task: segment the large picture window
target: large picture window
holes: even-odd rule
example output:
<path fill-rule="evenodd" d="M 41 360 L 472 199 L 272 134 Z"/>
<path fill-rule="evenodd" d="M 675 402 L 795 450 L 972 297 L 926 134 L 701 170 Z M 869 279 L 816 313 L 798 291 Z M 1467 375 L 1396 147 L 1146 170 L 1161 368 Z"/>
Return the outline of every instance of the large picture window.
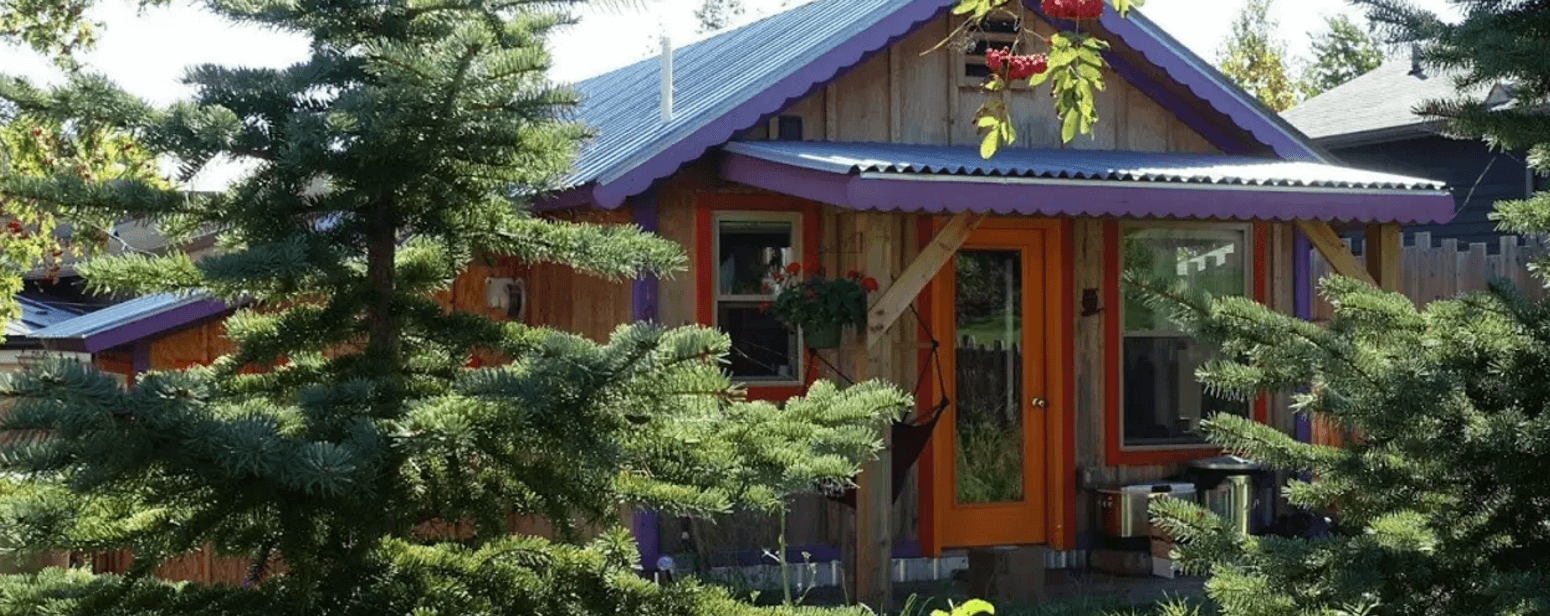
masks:
<path fill-rule="evenodd" d="M 1121 359 L 1122 441 L 1125 447 L 1186 446 L 1204 444 L 1199 428 L 1201 420 L 1220 412 L 1248 416 L 1249 402 L 1215 396 L 1197 381 L 1196 368 L 1217 356 L 1217 348 L 1202 344 L 1177 329 L 1164 314 L 1151 311 L 1135 295 L 1126 292 L 1122 307 L 1123 339 Z M 1154 277 L 1180 280 L 1216 296 L 1249 295 L 1252 258 L 1248 225 L 1179 224 L 1166 226 L 1136 225 L 1123 228 L 1121 249 L 1123 269 L 1141 271 Z"/>
<path fill-rule="evenodd" d="M 728 334 L 731 341 L 730 372 L 739 380 L 753 382 L 793 382 L 799 380 L 801 359 L 797 334 L 765 310 L 765 304 L 773 300 L 777 289 L 773 274 L 798 261 L 800 253 L 800 215 L 795 213 L 731 212 L 716 214 L 713 229 L 715 264 L 715 325 Z"/>

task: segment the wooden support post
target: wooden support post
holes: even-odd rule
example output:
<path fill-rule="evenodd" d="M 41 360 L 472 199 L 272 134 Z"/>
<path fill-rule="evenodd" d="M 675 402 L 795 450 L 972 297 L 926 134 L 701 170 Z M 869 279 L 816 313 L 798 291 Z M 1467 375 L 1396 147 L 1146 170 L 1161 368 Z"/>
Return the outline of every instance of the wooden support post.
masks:
<path fill-rule="evenodd" d="M 867 348 L 871 348 L 883 339 L 884 335 L 967 239 L 969 235 L 984 219 L 986 215 L 963 212 L 952 217 L 929 243 L 887 288 L 880 288 L 877 300 L 873 303 L 868 315 Z"/>
<path fill-rule="evenodd" d="M 1365 242 L 1366 268 L 1378 287 L 1385 290 L 1398 292 L 1401 288 L 1401 279 L 1402 239 L 1400 227 L 1397 223 L 1367 224 Z"/>
<path fill-rule="evenodd" d="M 1363 268 L 1343 242 L 1327 222 L 1319 221 L 1298 220 L 1296 223 L 1300 229 L 1324 258 L 1334 272 L 1340 275 L 1358 279 L 1378 287 L 1378 285 L 1373 276 Z"/>
<path fill-rule="evenodd" d="M 858 478 L 855 524 L 855 586 L 857 599 L 880 613 L 890 609 L 891 595 L 892 524 L 890 520 L 892 509 L 892 471 L 891 430 L 885 429 L 882 434 L 883 449 L 878 459 L 864 465 Z M 897 237 L 898 226 L 889 214 L 862 214 L 857 217 L 857 230 L 864 232 L 862 266 L 879 281 L 879 291 L 885 296 L 894 285 L 890 275 L 895 246 L 902 238 Z M 889 378 L 893 377 L 892 350 L 876 348 L 877 339 L 885 336 L 885 332 L 866 331 L 866 345 L 856 353 L 856 381 L 874 378 Z"/>

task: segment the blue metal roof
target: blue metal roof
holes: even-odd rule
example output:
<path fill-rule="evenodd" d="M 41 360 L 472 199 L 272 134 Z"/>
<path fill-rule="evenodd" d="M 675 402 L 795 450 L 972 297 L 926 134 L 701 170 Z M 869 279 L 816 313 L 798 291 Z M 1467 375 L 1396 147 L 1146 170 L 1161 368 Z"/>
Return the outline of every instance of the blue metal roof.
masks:
<path fill-rule="evenodd" d="M 1231 156 L 1096 150 L 1004 148 L 991 160 L 982 160 L 976 147 L 893 144 L 780 141 L 740 141 L 726 144 L 723 150 L 772 162 L 834 173 L 924 174 L 1181 183 L 1293 188 L 1441 191 L 1446 187 L 1443 182 L 1317 163 Z"/>
<path fill-rule="evenodd" d="M 908 0 L 818 0 L 673 51 L 675 91 L 673 120 L 663 123 L 660 108 L 660 56 L 577 83 L 575 89 L 583 98 L 578 119 L 597 130 L 597 135 L 578 152 L 574 174 L 563 183 L 568 187 L 595 181 L 607 182 L 642 162 L 776 81 L 806 66 L 827 52 L 906 4 Z"/>
<path fill-rule="evenodd" d="M 671 121 L 660 118 L 661 60 L 658 56 L 576 84 L 582 99 L 576 118 L 597 130 L 597 136 L 579 149 L 573 172 L 560 186 L 568 190 L 550 201 L 550 208 L 590 204 L 612 209 L 688 162 L 832 80 L 838 74 L 949 9 L 954 0 L 817 0 L 674 51 L 675 108 Z M 1164 74 L 1173 87 L 1194 97 L 1179 104 L 1199 105 L 1206 115 L 1220 114 L 1282 158 L 1321 161 L 1325 155 L 1293 128 L 1240 91 L 1136 10 L 1124 20 L 1108 7 L 1100 24 L 1120 43 Z M 1130 65 L 1120 61 L 1116 71 Z"/>
<path fill-rule="evenodd" d="M 40 297 L 27 294 L 20 294 L 15 297 L 20 309 L 19 318 L 5 322 L 4 335 L 10 337 L 30 337 L 38 330 L 79 316 L 97 308 L 69 302 L 52 301 L 44 297 Z"/>
<path fill-rule="evenodd" d="M 38 339 L 82 339 L 161 314 L 188 305 L 209 301 L 208 297 L 202 295 L 156 294 L 130 300 L 36 330 L 30 335 Z"/>

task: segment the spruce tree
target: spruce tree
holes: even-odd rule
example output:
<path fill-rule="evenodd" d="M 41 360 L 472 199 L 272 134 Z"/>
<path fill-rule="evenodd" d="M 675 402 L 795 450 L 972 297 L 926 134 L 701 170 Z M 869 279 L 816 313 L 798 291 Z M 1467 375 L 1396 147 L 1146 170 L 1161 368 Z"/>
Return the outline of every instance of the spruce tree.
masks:
<path fill-rule="evenodd" d="M 634 577 L 629 536 L 616 528 L 585 542 L 584 525 L 613 528 L 622 505 L 652 506 L 674 515 L 717 515 L 736 508 L 775 509 L 799 491 L 842 488 L 879 445 L 881 430 L 909 404 L 906 395 L 877 382 L 841 390 L 823 382 L 781 406 L 747 400 L 722 370 L 729 341 L 715 330 L 626 324 L 602 344 L 575 335 L 446 310 L 430 298 L 481 254 L 506 254 L 526 263 L 560 263 L 609 279 L 672 273 L 684 263 L 679 247 L 636 228 L 558 222 L 533 216 L 529 203 L 564 175 L 586 128 L 567 120 L 574 96 L 548 83 L 544 35 L 568 19 L 551 3 L 520 0 L 210 0 L 209 10 L 241 22 L 301 33 L 312 38 L 310 59 L 282 70 L 198 65 L 188 71 L 196 98 L 168 108 L 146 106 L 100 77 L 77 75 L 60 87 L 40 88 L 13 78 L 0 83 L 0 94 L 29 118 L 117 126 L 191 175 L 219 155 L 253 161 L 256 170 L 222 194 L 188 196 L 137 178 L 106 182 L 76 176 L 0 177 L 0 193 L 91 213 L 156 219 L 170 232 L 203 224 L 221 229 L 221 254 L 195 263 L 183 255 L 97 259 L 82 269 L 91 284 L 104 291 L 202 293 L 242 308 L 225 323 L 237 350 L 208 367 L 143 375 L 126 391 L 101 372 L 57 362 L 0 380 L 0 392 L 13 400 L 2 427 L 32 435 L 0 453 L 0 498 L 8 539 L 32 550 L 134 550 L 134 567 L 123 577 L 57 571 L 0 581 L 0 614 L 738 614 L 749 610 L 721 591 L 686 583 L 661 588 Z M 171 586 L 151 578 L 158 562 L 205 546 L 251 559 L 250 588 Z M 509 535 L 509 516 L 542 516 L 556 526 L 554 541 Z M 502 360 L 466 368 L 472 355 Z"/>
<path fill-rule="evenodd" d="M 1200 379 L 1217 391 L 1244 396 L 1269 391 L 1295 392 L 1296 407 L 1352 433 L 1342 448 L 1308 445 L 1267 426 L 1221 414 L 1205 423 L 1212 442 L 1293 474 L 1283 491 L 1290 504 L 1331 515 L 1336 525 L 1329 536 L 1312 538 L 1246 537 L 1227 531 L 1216 517 L 1183 502 L 1158 503 L 1153 511 L 1162 527 L 1181 540 L 1180 560 L 1188 569 L 1212 575 L 1206 589 L 1227 615 L 1371 613 L 1401 615 L 1550 614 L 1550 384 L 1550 302 L 1529 301 L 1507 284 L 1417 308 L 1406 297 L 1343 278 L 1327 278 L 1321 287 L 1336 309 L 1327 327 L 1304 322 L 1241 299 L 1215 300 L 1131 275 L 1131 286 L 1203 339 L 1221 345 L 1226 358 L 1199 371 Z M 1550 120 L 1543 114 L 1550 97 L 1550 68 L 1543 50 L 1550 45 L 1550 7 L 1544 3 L 1464 2 L 1463 20 L 1451 23 L 1395 0 L 1358 0 L 1391 43 L 1417 43 L 1422 61 L 1461 72 L 1458 97 L 1425 104 L 1420 112 L 1444 120 L 1452 133 L 1528 154 L 1536 174 L 1550 173 Z M 1496 215 L 1504 231 L 1550 236 L 1550 193 L 1540 192 L 1526 199 L 1498 203 Z M 1471 85 L 1509 83 L 1513 106 L 1487 108 Z"/>

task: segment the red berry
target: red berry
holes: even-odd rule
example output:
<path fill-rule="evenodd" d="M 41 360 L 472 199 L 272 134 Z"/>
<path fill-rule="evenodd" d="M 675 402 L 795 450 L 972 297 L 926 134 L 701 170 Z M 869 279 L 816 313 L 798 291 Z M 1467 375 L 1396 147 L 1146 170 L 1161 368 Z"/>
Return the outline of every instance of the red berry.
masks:
<path fill-rule="evenodd" d="M 1010 48 L 1004 48 L 1002 49 L 987 49 L 986 54 L 986 63 L 990 72 L 998 74 L 1002 72 L 1007 59 L 1010 57 Z"/>
<path fill-rule="evenodd" d="M 1010 67 L 1008 74 L 1009 80 L 1020 80 L 1030 78 L 1047 70 L 1047 56 L 1040 54 L 1034 55 L 1012 57 L 1009 61 Z"/>

